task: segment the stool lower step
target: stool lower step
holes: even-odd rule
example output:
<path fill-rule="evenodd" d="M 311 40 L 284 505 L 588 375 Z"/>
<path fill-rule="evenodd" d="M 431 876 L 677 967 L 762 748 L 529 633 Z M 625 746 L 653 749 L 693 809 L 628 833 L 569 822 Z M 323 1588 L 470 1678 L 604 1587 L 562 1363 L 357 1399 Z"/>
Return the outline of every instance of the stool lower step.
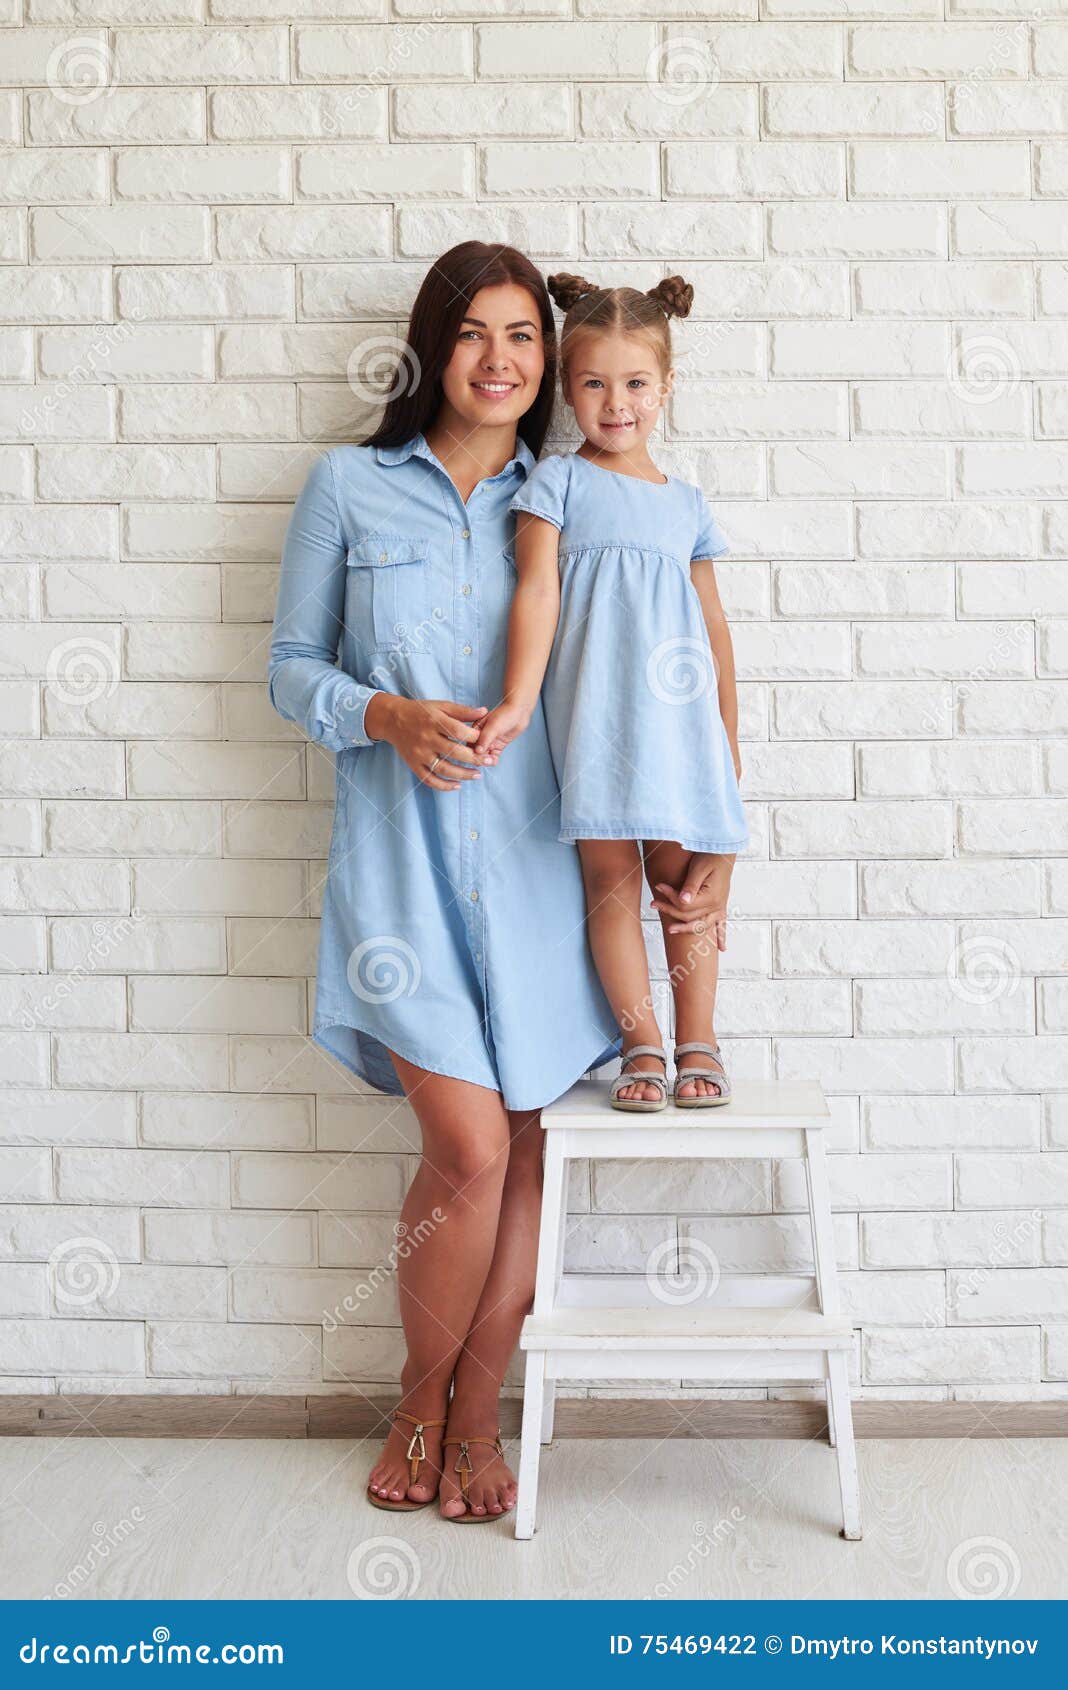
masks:
<path fill-rule="evenodd" d="M 525 1318 L 520 1337 L 520 1348 L 527 1351 L 585 1349 L 604 1343 L 618 1344 L 632 1350 L 675 1349 L 682 1345 L 698 1350 L 745 1348 L 850 1350 L 854 1340 L 851 1320 L 803 1309 L 711 1307 L 707 1304 L 682 1307 L 569 1307 Z"/>

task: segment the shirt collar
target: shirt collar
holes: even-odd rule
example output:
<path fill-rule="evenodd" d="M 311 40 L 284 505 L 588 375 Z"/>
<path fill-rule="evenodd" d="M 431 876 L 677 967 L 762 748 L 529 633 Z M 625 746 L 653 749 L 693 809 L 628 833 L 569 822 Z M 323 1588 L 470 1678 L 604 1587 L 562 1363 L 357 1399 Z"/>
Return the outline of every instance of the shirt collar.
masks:
<path fill-rule="evenodd" d="M 418 432 L 402 445 L 391 447 L 379 446 L 375 448 L 378 462 L 387 465 L 400 464 L 415 455 L 437 464 L 438 460 L 430 448 L 423 433 Z M 502 476 L 517 465 L 521 467 L 526 476 L 536 463 L 535 456 L 525 441 L 517 435 L 516 453 L 498 474 Z"/>

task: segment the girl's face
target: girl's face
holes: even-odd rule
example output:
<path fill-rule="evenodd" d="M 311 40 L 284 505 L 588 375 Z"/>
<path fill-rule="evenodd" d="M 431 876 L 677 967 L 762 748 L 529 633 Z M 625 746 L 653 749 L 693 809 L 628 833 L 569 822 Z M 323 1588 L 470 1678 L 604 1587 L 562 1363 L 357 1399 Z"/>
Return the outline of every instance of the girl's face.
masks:
<path fill-rule="evenodd" d="M 569 362 L 563 381 L 563 395 L 574 411 L 577 425 L 590 443 L 605 452 L 626 453 L 645 444 L 673 384 L 673 371 L 662 372 L 654 344 L 647 336 L 618 333 L 589 333 L 582 336 L 569 352 Z"/>
<path fill-rule="evenodd" d="M 487 426 L 513 427 L 535 402 L 545 368 L 545 353 L 539 313 L 535 300 L 525 288 L 509 283 L 480 289 L 473 298 L 458 329 L 455 347 L 441 377 L 445 400 L 461 424 L 472 430 Z"/>

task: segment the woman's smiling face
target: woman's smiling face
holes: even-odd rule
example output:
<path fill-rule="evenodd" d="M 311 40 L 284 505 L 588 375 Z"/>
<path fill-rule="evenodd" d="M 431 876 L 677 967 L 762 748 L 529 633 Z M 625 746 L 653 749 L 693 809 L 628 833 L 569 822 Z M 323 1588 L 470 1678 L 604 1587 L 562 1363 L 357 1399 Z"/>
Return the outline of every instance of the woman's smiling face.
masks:
<path fill-rule="evenodd" d="M 514 426 L 535 402 L 545 369 L 543 336 L 537 304 L 526 288 L 510 283 L 480 289 L 473 298 L 461 322 L 452 356 L 441 375 L 445 403 L 469 429 L 491 426 Z"/>

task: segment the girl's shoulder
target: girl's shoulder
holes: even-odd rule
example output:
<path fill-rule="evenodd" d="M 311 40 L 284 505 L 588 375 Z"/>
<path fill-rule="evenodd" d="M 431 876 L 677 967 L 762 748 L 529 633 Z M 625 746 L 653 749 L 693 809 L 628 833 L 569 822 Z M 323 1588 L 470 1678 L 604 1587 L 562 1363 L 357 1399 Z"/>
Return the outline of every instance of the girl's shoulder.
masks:
<path fill-rule="evenodd" d="M 528 474 L 522 486 L 512 500 L 510 508 L 514 511 L 524 511 L 543 518 L 560 529 L 563 525 L 570 484 L 574 453 L 551 455 L 539 461 Z"/>
<path fill-rule="evenodd" d="M 575 453 L 553 453 L 539 460 L 527 476 L 527 485 L 534 483 L 540 486 L 546 486 L 566 489 L 570 482 L 572 467 L 575 460 Z"/>

